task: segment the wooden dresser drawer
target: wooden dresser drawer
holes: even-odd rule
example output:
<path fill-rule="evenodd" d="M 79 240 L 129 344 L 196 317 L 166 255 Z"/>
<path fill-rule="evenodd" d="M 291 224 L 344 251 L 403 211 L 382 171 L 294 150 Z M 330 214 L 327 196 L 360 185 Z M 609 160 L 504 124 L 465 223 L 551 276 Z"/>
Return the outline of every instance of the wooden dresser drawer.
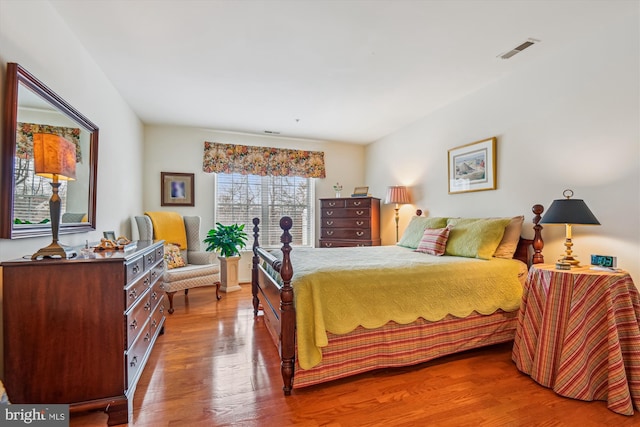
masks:
<path fill-rule="evenodd" d="M 144 260 L 142 256 L 134 259 L 126 263 L 126 283 L 130 283 L 135 280 L 139 277 L 144 273 Z"/>
<path fill-rule="evenodd" d="M 321 239 L 344 239 L 367 240 L 371 240 L 371 231 L 368 229 L 321 229 Z"/>
<path fill-rule="evenodd" d="M 138 335 L 136 340 L 126 353 L 125 362 L 126 360 L 127 374 L 127 390 L 133 386 L 137 381 L 139 375 L 142 368 L 146 362 L 145 357 L 151 343 L 151 335 L 148 328 Z"/>
<path fill-rule="evenodd" d="M 351 247 L 356 247 L 375 246 L 379 246 L 381 242 L 367 241 L 341 240 L 332 240 L 322 239 L 320 242 L 320 248 L 328 248 Z"/>
<path fill-rule="evenodd" d="M 346 199 L 345 201 L 347 209 L 348 208 L 367 208 L 371 207 L 372 198 L 352 198 L 350 199 Z"/>
<path fill-rule="evenodd" d="M 127 310 L 138 301 L 139 298 L 147 291 L 150 281 L 149 277 L 149 273 L 145 273 L 147 274 L 142 275 L 134 282 L 129 284 L 124 288 L 126 305 L 124 310 Z"/>
<path fill-rule="evenodd" d="M 127 336 L 127 348 L 131 347 L 131 346 L 141 332 L 147 330 L 147 323 L 151 309 L 151 304 L 148 296 L 150 291 L 147 289 L 148 293 L 142 296 L 138 301 L 126 314 Z"/>
<path fill-rule="evenodd" d="M 154 267 L 156 263 L 157 259 L 157 255 L 155 249 L 152 249 L 147 252 L 143 255 L 144 267 L 145 271 L 148 271 Z"/>
<path fill-rule="evenodd" d="M 323 218 L 321 221 L 321 225 L 322 229 L 347 228 L 370 229 L 371 225 L 371 222 L 369 218 L 337 218 L 333 219 L 327 218 Z"/>
<path fill-rule="evenodd" d="M 344 208 L 340 209 L 330 208 L 324 208 L 321 213 L 321 218 L 325 219 L 332 218 L 366 218 L 370 217 L 371 213 L 369 208 Z"/>
<path fill-rule="evenodd" d="M 346 200 L 344 199 L 321 199 L 321 208 L 342 208 L 346 207 Z"/>

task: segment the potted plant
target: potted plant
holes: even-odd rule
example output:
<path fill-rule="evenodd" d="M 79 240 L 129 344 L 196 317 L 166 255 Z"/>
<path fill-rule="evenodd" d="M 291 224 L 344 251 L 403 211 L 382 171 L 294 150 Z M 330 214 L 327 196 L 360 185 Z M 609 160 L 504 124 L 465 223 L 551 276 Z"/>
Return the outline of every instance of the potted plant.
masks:
<path fill-rule="evenodd" d="M 240 249 L 246 247 L 247 235 L 244 231 L 244 224 L 234 224 L 226 226 L 216 222 L 216 228 L 210 230 L 203 242 L 207 244 L 206 251 L 211 252 L 217 252 L 220 263 L 220 271 L 221 291 L 226 292 L 241 290 L 238 279 L 239 275 L 238 265 L 240 258 Z"/>

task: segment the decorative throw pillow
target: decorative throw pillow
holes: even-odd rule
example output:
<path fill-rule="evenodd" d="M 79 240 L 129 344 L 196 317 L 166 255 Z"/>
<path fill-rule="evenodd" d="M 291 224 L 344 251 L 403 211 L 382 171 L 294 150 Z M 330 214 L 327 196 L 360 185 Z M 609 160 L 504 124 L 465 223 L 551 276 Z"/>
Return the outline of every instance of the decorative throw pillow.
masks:
<path fill-rule="evenodd" d="M 447 243 L 445 254 L 447 255 L 485 259 L 491 259 L 503 236 L 506 227 L 512 219 L 507 218 L 499 219 L 450 218 L 447 222 L 448 226 L 452 226 Z"/>
<path fill-rule="evenodd" d="M 434 229 L 446 227 L 447 218 L 433 217 L 423 217 L 413 216 L 406 228 L 400 240 L 396 245 L 413 249 L 417 248 L 423 236 L 425 229 L 430 228 Z"/>
<path fill-rule="evenodd" d="M 517 216 L 512 218 L 507 226 L 506 226 L 503 237 L 493 256 L 499 258 L 512 259 L 514 255 L 521 236 L 522 228 L 524 220 L 524 216 Z"/>
<path fill-rule="evenodd" d="M 164 248 L 164 256 L 167 268 L 168 269 L 172 269 L 186 266 L 180 250 L 180 247 L 174 244 L 167 244 Z"/>
<path fill-rule="evenodd" d="M 440 256 L 444 254 L 450 231 L 450 228 L 448 227 L 437 229 L 433 229 L 429 228 L 425 229 L 423 236 L 415 252 L 426 253 L 432 255 Z"/>

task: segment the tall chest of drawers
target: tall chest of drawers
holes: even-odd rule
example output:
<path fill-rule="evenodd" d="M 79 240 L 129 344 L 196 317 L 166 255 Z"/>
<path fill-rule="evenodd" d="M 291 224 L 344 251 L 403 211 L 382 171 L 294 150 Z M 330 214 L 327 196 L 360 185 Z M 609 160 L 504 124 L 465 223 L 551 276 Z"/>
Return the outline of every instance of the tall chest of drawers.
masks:
<path fill-rule="evenodd" d="M 319 246 L 323 248 L 365 246 L 377 246 L 381 245 L 380 236 L 380 199 L 372 197 L 359 197 L 357 198 L 340 198 L 320 199 L 321 215 L 321 225 Z"/>
<path fill-rule="evenodd" d="M 12 403 L 47 404 L 69 404 L 71 412 L 102 409 L 109 414 L 109 425 L 127 424 L 137 382 L 164 324 L 165 298 L 159 287 L 164 270 L 163 242 L 139 241 L 131 251 L 98 252 L 96 258 L 64 260 L 17 260 L 2 263 L 3 288 L 4 382 Z"/>

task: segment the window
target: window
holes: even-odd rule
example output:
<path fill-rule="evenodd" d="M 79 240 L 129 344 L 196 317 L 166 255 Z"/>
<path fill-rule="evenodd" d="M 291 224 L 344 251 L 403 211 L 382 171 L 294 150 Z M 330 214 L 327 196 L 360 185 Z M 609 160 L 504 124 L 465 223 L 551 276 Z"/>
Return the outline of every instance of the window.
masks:
<path fill-rule="evenodd" d="M 313 178 L 308 178 L 284 176 L 266 176 L 218 173 L 216 177 L 216 188 L 215 221 L 227 225 L 235 223 L 245 224 L 245 230 L 250 237 L 248 245 L 252 245 L 253 225 L 252 221 L 254 217 L 260 218 L 260 235 L 259 242 L 262 247 L 281 247 L 280 239 L 282 232 L 279 223 L 281 216 L 290 216 L 293 220 L 293 226 L 291 230 L 292 240 L 292 245 L 305 246 L 314 246 L 313 222 L 314 191 Z"/>
<path fill-rule="evenodd" d="M 14 216 L 13 220 L 22 223 L 31 224 L 40 223 L 50 220 L 50 212 L 49 201 L 52 195 L 52 191 L 51 180 L 42 177 L 35 174 L 33 159 L 24 159 L 16 156 L 14 166 L 15 191 L 14 196 Z M 61 200 L 61 214 L 66 211 L 67 199 L 67 181 L 60 181 L 59 196 Z"/>

